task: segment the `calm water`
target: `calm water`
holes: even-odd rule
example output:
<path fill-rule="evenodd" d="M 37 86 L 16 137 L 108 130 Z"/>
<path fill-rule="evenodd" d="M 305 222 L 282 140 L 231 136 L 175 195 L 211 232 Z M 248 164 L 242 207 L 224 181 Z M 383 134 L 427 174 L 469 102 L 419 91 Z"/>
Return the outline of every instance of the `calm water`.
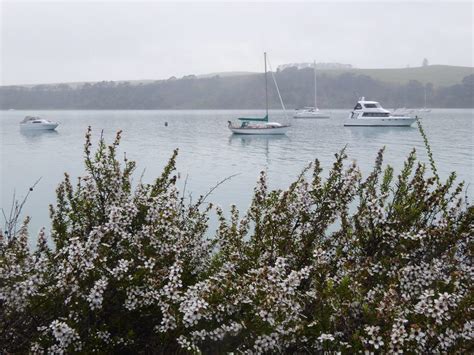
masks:
<path fill-rule="evenodd" d="M 126 151 L 128 158 L 137 161 L 137 175 L 144 171 L 145 181 L 150 181 L 159 174 L 174 148 L 179 148 L 178 169 L 182 177 L 179 185 L 184 186 L 184 177 L 188 176 L 187 191 L 196 197 L 206 192 L 219 181 L 233 174 L 240 174 L 219 187 L 209 199 L 225 208 L 234 202 L 241 209 L 248 207 L 255 183 L 261 170 L 268 171 L 271 187 L 282 188 L 288 186 L 308 163 L 318 157 L 324 168 L 330 167 L 335 153 L 345 146 L 350 159 L 355 159 L 365 173 L 370 170 L 379 148 L 386 146 L 385 162 L 399 169 L 410 150 L 415 147 L 421 160 L 426 161 L 426 155 L 417 128 L 343 127 L 343 121 L 347 115 L 348 110 L 333 110 L 331 120 L 293 120 L 288 136 L 260 137 L 232 136 L 227 128 L 227 121 L 243 115 L 262 114 L 258 111 L 43 111 L 39 112 L 21 111 L 0 111 L 1 153 L 0 157 L 1 177 L 0 208 L 9 209 L 14 190 L 20 199 L 32 184 L 41 176 L 41 181 L 28 200 L 24 211 L 32 217 L 30 231 L 35 234 L 42 225 L 49 227 L 48 205 L 54 202 L 56 185 L 62 180 L 64 171 L 76 177 L 84 172 L 82 163 L 84 134 L 88 125 L 92 126 L 94 139 L 98 139 L 102 130 L 110 143 L 118 129 L 123 130 L 122 151 Z M 474 147 L 473 136 L 474 110 L 443 110 L 439 109 L 425 115 L 423 123 L 431 144 L 442 178 L 452 171 L 458 172 L 459 179 L 471 184 L 468 193 L 470 200 L 474 197 L 473 158 Z M 18 123 L 26 115 L 35 114 L 61 123 L 56 132 L 42 132 L 26 134 L 20 131 Z M 286 122 L 282 111 L 273 111 L 270 116 L 275 120 Z"/>

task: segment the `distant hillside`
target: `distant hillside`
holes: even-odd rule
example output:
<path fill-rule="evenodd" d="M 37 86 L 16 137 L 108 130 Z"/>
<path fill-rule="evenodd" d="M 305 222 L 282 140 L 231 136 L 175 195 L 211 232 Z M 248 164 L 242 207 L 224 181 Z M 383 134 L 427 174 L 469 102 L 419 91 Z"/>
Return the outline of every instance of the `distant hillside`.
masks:
<path fill-rule="evenodd" d="M 237 76 L 259 74 L 255 72 L 237 71 L 234 72 L 220 72 L 212 73 L 197 75 L 187 75 L 183 77 L 187 79 L 191 78 L 209 78 L 217 76 L 222 77 L 228 77 Z M 58 83 L 36 84 L 4 85 L 7 86 L 13 86 L 30 88 L 41 85 L 42 86 L 50 86 L 52 87 L 60 85 L 67 85 L 72 88 L 80 87 L 86 84 L 96 84 L 102 81 L 95 81 L 93 82 L 68 82 Z M 137 85 L 155 83 L 155 82 L 171 80 L 179 80 L 174 76 L 167 79 L 154 79 L 132 80 L 125 80 L 113 81 L 118 84 L 123 83 L 127 83 L 131 85 Z"/>
<path fill-rule="evenodd" d="M 411 80 L 415 80 L 423 84 L 431 83 L 436 87 L 453 85 L 460 82 L 465 77 L 474 73 L 474 68 L 468 67 L 441 65 L 431 65 L 424 67 L 405 68 L 385 69 L 340 69 L 318 70 L 318 73 L 325 74 L 329 76 L 337 76 L 346 73 L 353 73 L 357 75 L 366 75 L 376 80 L 389 83 L 399 84 L 403 84 L 407 83 Z"/>
<path fill-rule="evenodd" d="M 188 75 L 180 79 L 172 77 L 166 80 L 142 80 L 130 82 L 101 82 L 70 85 L 66 84 L 26 86 L 0 86 L 0 109 L 194 109 L 255 109 L 264 107 L 264 81 L 263 74 L 242 73 L 231 75 L 221 73 L 201 78 L 194 75 Z M 424 107 L 424 95 L 426 91 L 428 107 L 449 107 L 470 108 L 474 107 L 474 79 L 473 68 L 442 66 L 429 66 L 421 68 L 391 69 L 374 69 L 322 70 L 318 72 L 318 103 L 321 108 L 345 108 L 352 107 L 359 96 L 380 101 L 386 107 Z M 289 67 L 275 73 L 284 102 L 288 108 L 308 106 L 313 104 L 314 89 L 313 68 L 303 68 Z M 269 85 L 269 103 L 271 108 L 280 108 L 278 96 L 270 78 Z"/>
<path fill-rule="evenodd" d="M 201 75 L 197 75 L 198 78 L 210 78 L 215 76 L 224 77 L 240 76 L 245 75 L 250 75 L 257 74 L 259 73 L 252 72 L 248 72 L 242 71 L 244 72 L 237 71 L 235 72 L 221 72 L 205 74 Z"/>
<path fill-rule="evenodd" d="M 316 63 L 318 75 L 326 75 L 330 77 L 336 77 L 346 73 L 352 73 L 356 75 L 365 75 L 377 80 L 388 83 L 399 84 L 405 84 L 412 80 L 425 84 L 430 83 L 437 87 L 453 85 L 460 82 L 465 77 L 474 74 L 474 67 L 467 67 L 443 65 L 431 65 L 424 67 L 381 69 L 365 69 L 353 68 L 350 64 L 330 63 Z M 197 75 L 188 75 L 180 79 L 197 78 L 202 79 L 216 77 L 226 78 L 231 77 L 255 75 L 261 73 L 242 71 L 235 71 L 231 72 L 219 72 Z M 127 83 L 131 85 L 140 85 L 172 80 L 180 80 L 173 76 L 167 79 L 153 80 L 155 79 L 131 80 L 126 80 L 114 81 L 118 84 L 123 83 Z M 281 71 L 295 68 L 299 70 L 312 68 L 313 63 L 291 63 L 278 66 L 277 71 Z M 74 88 L 79 87 L 85 84 L 96 84 L 100 82 L 71 82 L 68 83 L 17 85 L 18 86 L 31 88 L 38 85 L 45 86 L 55 86 L 64 84 Z"/>
<path fill-rule="evenodd" d="M 319 70 L 342 70 L 353 69 L 353 66 L 349 64 L 336 63 L 330 62 L 332 63 L 325 63 L 317 62 L 316 65 L 316 69 Z M 292 63 L 288 64 L 283 64 L 278 66 L 276 70 L 283 70 L 287 69 L 291 67 L 295 67 L 298 69 L 310 68 L 314 68 L 314 63 Z"/>

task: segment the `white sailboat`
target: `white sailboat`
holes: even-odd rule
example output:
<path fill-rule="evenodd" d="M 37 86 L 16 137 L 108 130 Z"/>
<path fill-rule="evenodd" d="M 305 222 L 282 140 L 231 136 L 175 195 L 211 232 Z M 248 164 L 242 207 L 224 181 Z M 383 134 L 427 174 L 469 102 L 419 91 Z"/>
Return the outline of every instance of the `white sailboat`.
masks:
<path fill-rule="evenodd" d="M 418 112 L 424 112 L 428 113 L 431 112 L 431 109 L 427 108 L 427 98 L 426 87 L 424 87 L 424 107 L 418 110 Z"/>
<path fill-rule="evenodd" d="M 313 119 L 326 118 L 330 118 L 330 114 L 320 111 L 318 107 L 317 106 L 317 81 L 316 68 L 316 64 L 315 60 L 313 65 L 314 69 L 314 107 L 305 107 L 305 108 L 301 110 L 297 110 L 293 117 L 296 118 Z"/>
<path fill-rule="evenodd" d="M 266 51 L 264 54 L 265 78 L 265 89 L 266 109 L 266 113 L 265 117 L 261 118 L 251 117 L 242 117 L 237 119 L 241 122 L 240 125 L 233 125 L 231 121 L 228 121 L 228 127 L 232 132 L 233 134 L 252 135 L 277 135 L 286 134 L 286 133 L 290 125 L 283 125 L 277 122 L 269 122 L 268 107 L 267 68 L 267 64 Z M 279 94 L 278 86 L 274 77 L 275 84 Z"/>

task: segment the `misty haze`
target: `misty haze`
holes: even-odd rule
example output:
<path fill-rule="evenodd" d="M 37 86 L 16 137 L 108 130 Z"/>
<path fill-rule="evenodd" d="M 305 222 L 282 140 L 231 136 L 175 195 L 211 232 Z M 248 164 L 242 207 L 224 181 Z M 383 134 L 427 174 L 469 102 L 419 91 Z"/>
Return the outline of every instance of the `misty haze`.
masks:
<path fill-rule="evenodd" d="M 205 354 L 244 353 L 266 354 L 385 353 L 467 353 L 473 347 L 472 305 L 472 232 L 474 224 L 474 128 L 473 1 L 370 1 L 258 2 L 72 1 L 5 1 L 0 2 L 0 210 L 0 353 Z"/>

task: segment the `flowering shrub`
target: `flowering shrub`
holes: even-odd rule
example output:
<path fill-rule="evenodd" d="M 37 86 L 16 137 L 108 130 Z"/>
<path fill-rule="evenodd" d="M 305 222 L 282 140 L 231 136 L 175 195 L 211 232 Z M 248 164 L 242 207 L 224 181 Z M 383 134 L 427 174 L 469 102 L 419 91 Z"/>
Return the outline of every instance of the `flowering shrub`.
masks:
<path fill-rule="evenodd" d="M 62 353 L 67 352 L 138 352 L 161 353 L 192 352 L 339 352 L 460 352 L 470 350 L 474 335 L 472 277 L 472 247 L 474 211 L 462 198 L 463 184 L 455 185 L 454 173 L 443 184 L 437 175 L 427 178 L 425 165 L 417 162 L 413 150 L 397 178 L 390 166 L 383 167 L 383 151 L 379 152 L 372 173 L 364 180 L 355 163 L 347 164 L 344 151 L 337 155 L 328 177 L 323 179 L 319 161 L 312 163 L 287 190 L 269 191 L 265 173 L 260 174 L 250 209 L 243 216 L 233 205 L 228 219 L 221 209 L 205 202 L 205 196 L 190 204 L 179 194 L 175 172 L 176 150 L 161 175 L 150 185 L 140 181 L 134 189 L 131 180 L 135 164 L 126 158 L 121 164 L 116 156 L 121 134 L 109 147 L 102 138 L 95 153 L 91 151 L 90 129 L 86 135 L 85 156 L 86 173 L 74 187 L 67 175 L 57 190 L 57 202 L 51 209 L 52 230 L 49 244 L 44 230 L 40 232 L 36 248 L 28 248 L 27 220 L 15 235 L 0 235 L 0 343 L 2 352 Z M 220 221 L 214 235 L 208 231 L 208 215 L 214 208 Z"/>

